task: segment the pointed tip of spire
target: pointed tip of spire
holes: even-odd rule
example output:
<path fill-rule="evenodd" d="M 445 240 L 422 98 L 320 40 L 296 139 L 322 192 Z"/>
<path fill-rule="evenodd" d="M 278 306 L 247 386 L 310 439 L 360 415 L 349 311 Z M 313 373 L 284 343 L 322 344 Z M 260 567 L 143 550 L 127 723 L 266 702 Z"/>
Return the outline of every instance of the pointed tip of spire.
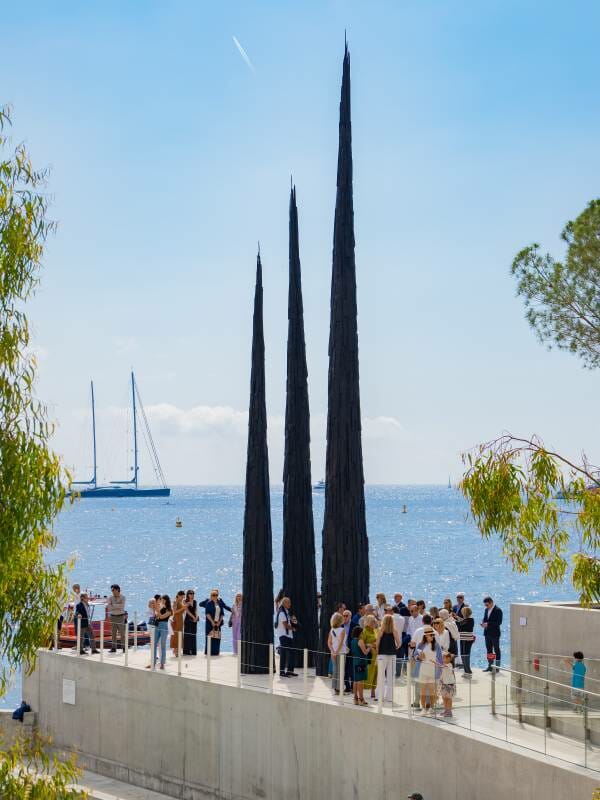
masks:
<path fill-rule="evenodd" d="M 346 59 L 349 55 L 347 33 L 346 28 L 344 31 L 344 56 Z"/>
<path fill-rule="evenodd" d="M 262 266 L 260 250 L 260 242 L 258 242 L 258 246 L 256 264 L 256 286 L 262 285 Z"/>

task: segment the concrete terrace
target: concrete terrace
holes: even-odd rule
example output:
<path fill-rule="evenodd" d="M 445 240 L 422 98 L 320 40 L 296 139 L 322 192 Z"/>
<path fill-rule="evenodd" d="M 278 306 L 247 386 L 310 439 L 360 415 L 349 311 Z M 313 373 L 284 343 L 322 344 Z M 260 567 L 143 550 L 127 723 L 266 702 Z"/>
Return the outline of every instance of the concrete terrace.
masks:
<path fill-rule="evenodd" d="M 492 711 L 492 677 L 475 668 L 472 680 L 465 680 L 457 669 L 457 693 L 454 699 L 453 719 L 424 717 L 415 709 L 409 707 L 409 688 L 405 677 L 395 679 L 393 701 L 380 704 L 370 699 L 368 708 L 354 706 L 352 695 L 334 695 L 331 689 L 331 680 L 316 676 L 314 669 L 308 669 L 305 676 L 302 666 L 295 668 L 300 677 L 281 679 L 277 673 L 270 680 L 268 675 L 239 675 L 237 658 L 233 654 L 225 653 L 217 657 L 208 658 L 204 655 L 175 657 L 168 655 L 165 670 L 155 672 L 166 680 L 189 680 L 207 682 L 275 695 L 302 698 L 307 702 L 342 706 L 353 710 L 358 724 L 360 715 L 382 714 L 393 726 L 393 718 L 400 716 L 414 720 L 414 724 L 444 726 L 449 730 L 458 729 L 501 742 L 591 770 L 600 771 L 600 746 L 585 737 L 583 715 L 572 712 L 569 705 L 553 711 L 553 715 L 568 721 L 567 736 L 543 726 L 543 714 L 538 705 L 524 701 L 521 709 L 523 721 L 519 722 L 518 708 L 510 684 L 510 673 L 502 672 L 496 677 L 495 696 L 495 715 Z M 114 669 L 141 670 L 146 672 L 150 659 L 149 647 L 113 654 L 106 651 L 102 655 L 103 666 L 107 671 L 106 682 L 110 684 L 110 672 Z M 100 662 L 101 655 L 76 656 L 75 651 L 63 650 L 53 654 L 58 659 Z M 587 717 L 588 729 L 593 728 L 595 742 L 600 741 L 600 712 L 592 712 Z"/>

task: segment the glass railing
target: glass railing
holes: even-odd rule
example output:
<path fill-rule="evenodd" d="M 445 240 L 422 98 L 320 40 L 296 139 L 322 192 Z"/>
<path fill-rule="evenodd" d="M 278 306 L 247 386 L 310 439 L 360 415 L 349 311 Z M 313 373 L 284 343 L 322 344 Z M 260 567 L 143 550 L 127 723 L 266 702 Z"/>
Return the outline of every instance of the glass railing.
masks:
<path fill-rule="evenodd" d="M 268 693 L 290 696 L 302 700 L 352 707 L 364 713 L 377 713 L 456 726 L 600 772 L 600 694 L 587 690 L 574 693 L 570 686 L 550 678 L 551 673 L 503 669 L 485 673 L 477 668 L 470 677 L 455 668 L 455 685 L 442 685 L 440 680 L 424 681 L 413 659 L 354 659 L 348 654 L 341 654 L 334 659 L 329 653 L 296 648 L 282 648 L 272 643 L 237 642 L 237 654 L 220 653 L 220 643 L 208 639 L 206 654 L 203 645 L 197 656 L 192 655 L 193 646 L 181 631 L 174 641 L 166 641 L 165 671 L 171 674 Z M 138 668 L 161 669 L 162 645 L 157 643 L 157 661 L 150 658 L 157 632 L 151 625 L 145 645 L 129 636 L 123 637 L 124 648 L 115 654 L 102 648 L 92 659 Z M 74 648 L 57 651 L 60 655 L 78 657 L 81 641 L 79 628 Z"/>
<path fill-rule="evenodd" d="M 571 699 L 572 670 L 569 666 L 566 656 L 556 655 L 531 653 L 527 658 L 518 659 L 513 662 L 514 669 L 523 674 L 522 683 L 527 688 L 531 688 L 533 679 L 533 685 L 538 686 L 541 679 L 548 685 L 548 702 L 552 704 Z M 594 676 L 591 672 L 598 674 L 600 663 L 598 659 L 585 658 L 585 663 L 587 667 L 584 684 L 585 689 L 588 693 L 588 707 L 590 711 L 600 711 L 600 678 Z"/>

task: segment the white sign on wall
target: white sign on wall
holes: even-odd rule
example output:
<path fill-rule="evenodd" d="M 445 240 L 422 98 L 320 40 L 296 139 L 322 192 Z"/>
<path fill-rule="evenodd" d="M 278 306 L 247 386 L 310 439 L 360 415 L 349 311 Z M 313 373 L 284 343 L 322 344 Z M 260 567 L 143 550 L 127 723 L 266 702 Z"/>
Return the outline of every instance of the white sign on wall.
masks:
<path fill-rule="evenodd" d="M 524 627 L 525 626 L 527 625 L 527 618 L 525 617 L 520 617 L 519 620 L 519 625 Z"/>
<path fill-rule="evenodd" d="M 62 697 L 63 703 L 67 704 L 76 705 L 76 681 L 68 679 L 63 678 L 62 689 Z"/>

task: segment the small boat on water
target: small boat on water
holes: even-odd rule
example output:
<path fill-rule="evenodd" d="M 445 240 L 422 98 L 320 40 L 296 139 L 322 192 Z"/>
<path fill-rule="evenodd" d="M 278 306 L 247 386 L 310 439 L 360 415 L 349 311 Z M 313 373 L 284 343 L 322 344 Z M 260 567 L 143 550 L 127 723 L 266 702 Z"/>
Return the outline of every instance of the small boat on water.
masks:
<path fill-rule="evenodd" d="M 318 483 L 313 486 L 313 490 L 316 491 L 324 491 L 326 487 L 326 484 L 324 480 L 320 480 Z"/>
<path fill-rule="evenodd" d="M 90 481 L 75 481 L 71 484 L 73 488 L 71 495 L 83 498 L 161 497 L 170 497 L 170 489 L 167 485 L 158 456 L 133 372 L 131 373 L 132 418 L 133 422 L 133 451 L 134 455 L 133 476 L 130 480 L 112 481 L 107 485 L 98 485 L 97 474 L 96 426 L 95 417 L 94 386 L 91 381 L 92 437 L 93 463 L 93 474 Z M 147 442 L 155 473 L 162 484 L 160 487 L 139 487 L 138 423 L 137 418 L 139 406 L 143 427 L 142 431 Z M 84 488 L 78 489 L 79 485 Z"/>

